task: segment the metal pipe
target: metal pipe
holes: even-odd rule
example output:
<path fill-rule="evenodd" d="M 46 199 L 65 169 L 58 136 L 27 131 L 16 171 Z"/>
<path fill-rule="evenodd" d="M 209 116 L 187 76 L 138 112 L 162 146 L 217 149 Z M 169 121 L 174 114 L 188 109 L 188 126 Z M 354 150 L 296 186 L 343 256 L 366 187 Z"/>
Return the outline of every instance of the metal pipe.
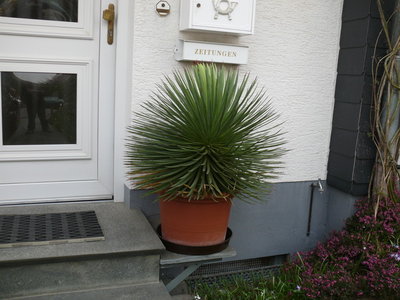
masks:
<path fill-rule="evenodd" d="M 324 192 L 324 188 L 323 188 L 321 179 L 319 178 L 317 182 L 318 183 L 312 183 L 310 186 L 311 189 L 310 196 L 309 210 L 307 227 L 307 231 L 306 235 L 309 236 L 310 236 L 311 227 L 312 213 L 313 206 L 314 192 L 314 188 L 318 188 L 318 190 L 320 193 Z"/>
<path fill-rule="evenodd" d="M 314 186 L 315 188 L 314 183 L 310 185 L 311 191 L 310 197 L 309 210 L 308 216 L 307 231 L 307 236 L 310 236 L 311 223 L 312 213 L 313 204 Z"/>

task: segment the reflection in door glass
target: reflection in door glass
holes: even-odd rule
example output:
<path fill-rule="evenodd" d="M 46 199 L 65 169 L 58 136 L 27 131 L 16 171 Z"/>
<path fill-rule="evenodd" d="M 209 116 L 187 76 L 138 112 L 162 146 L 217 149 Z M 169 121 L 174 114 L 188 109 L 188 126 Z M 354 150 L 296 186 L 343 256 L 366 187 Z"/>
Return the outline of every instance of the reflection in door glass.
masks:
<path fill-rule="evenodd" d="M 26 18 L 27 19 L 53 20 L 57 21 L 74 22 L 78 22 L 78 0 L 0 0 L 0 17 Z"/>
<path fill-rule="evenodd" d="M 77 74 L 18 72 L 1 72 L 1 97 L 3 145 L 32 145 L 55 144 L 76 144 L 76 132 Z"/>

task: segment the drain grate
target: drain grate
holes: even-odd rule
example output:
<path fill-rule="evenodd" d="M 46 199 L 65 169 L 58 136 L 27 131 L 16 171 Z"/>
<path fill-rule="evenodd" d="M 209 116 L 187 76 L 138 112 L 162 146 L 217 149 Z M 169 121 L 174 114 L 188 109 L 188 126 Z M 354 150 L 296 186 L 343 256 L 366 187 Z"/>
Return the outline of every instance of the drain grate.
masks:
<path fill-rule="evenodd" d="M 75 242 L 80 242 L 104 240 L 104 236 L 96 215 L 95 211 L 82 211 L 80 212 L 59 213 L 24 215 L 0 215 L 0 248 L 29 245 L 49 244 Z"/>
<path fill-rule="evenodd" d="M 275 265 L 271 266 L 267 266 L 255 269 L 246 270 L 229 272 L 211 275 L 195 276 L 191 276 L 187 279 L 185 281 L 190 291 L 193 292 L 196 290 L 196 285 L 203 284 L 203 285 L 220 287 L 228 282 L 233 283 L 238 279 L 243 280 L 250 282 L 256 281 L 262 278 L 266 279 L 270 278 L 279 273 L 281 265 Z"/>
<path fill-rule="evenodd" d="M 269 268 L 271 266 L 281 265 L 286 259 L 287 255 L 282 255 L 271 257 L 263 257 L 248 259 L 240 260 L 236 260 L 224 262 L 205 264 L 203 265 L 193 273 L 192 272 L 191 277 L 200 277 L 218 275 L 231 273 L 235 273 L 245 271 L 257 270 L 265 268 Z"/>
<path fill-rule="evenodd" d="M 234 282 L 238 279 L 244 280 L 250 282 L 263 278 L 270 278 L 279 273 L 282 264 L 286 259 L 288 255 L 280 255 L 272 257 L 266 257 L 251 259 L 231 261 L 218 263 L 206 264 L 202 266 L 192 274 L 185 280 L 188 287 L 193 293 L 197 284 L 205 284 L 209 286 L 221 286 L 225 283 L 230 282 Z"/>

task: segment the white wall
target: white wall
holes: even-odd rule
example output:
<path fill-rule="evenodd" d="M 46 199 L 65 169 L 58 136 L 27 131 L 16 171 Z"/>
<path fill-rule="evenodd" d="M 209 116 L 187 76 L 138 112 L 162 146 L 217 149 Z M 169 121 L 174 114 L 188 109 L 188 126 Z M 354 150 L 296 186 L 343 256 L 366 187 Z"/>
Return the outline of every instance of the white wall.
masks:
<path fill-rule="evenodd" d="M 196 40 L 246 44 L 250 47 L 248 65 L 239 67 L 244 71 L 250 71 L 267 89 L 276 109 L 285 121 L 284 128 L 288 142 L 287 148 L 291 150 L 284 158 L 285 166 L 284 175 L 277 181 L 282 182 L 314 180 L 318 178 L 326 179 L 326 174 L 333 108 L 336 73 L 339 45 L 342 5 L 344 0 L 258 0 L 254 36 L 238 37 L 199 33 L 179 33 L 179 0 L 168 0 L 171 6 L 171 14 L 166 17 L 159 17 L 155 11 L 155 5 L 159 0 L 135 0 L 133 40 L 132 111 L 139 109 L 139 104 L 147 99 L 152 90 L 164 74 L 170 74 L 172 69 L 185 65 L 174 60 L 173 51 L 176 40 L 180 38 Z"/>

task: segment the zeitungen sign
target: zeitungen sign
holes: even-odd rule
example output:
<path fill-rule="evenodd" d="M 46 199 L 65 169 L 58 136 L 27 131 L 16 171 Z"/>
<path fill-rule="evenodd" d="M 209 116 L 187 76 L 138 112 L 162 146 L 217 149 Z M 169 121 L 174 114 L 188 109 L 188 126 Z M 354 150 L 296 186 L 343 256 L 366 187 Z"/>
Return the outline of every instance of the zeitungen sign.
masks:
<path fill-rule="evenodd" d="M 191 61 L 212 62 L 216 63 L 239 64 L 247 64 L 248 58 L 248 47 L 246 46 L 224 44 L 193 41 L 178 40 L 175 50 L 175 59 L 179 61 Z"/>

